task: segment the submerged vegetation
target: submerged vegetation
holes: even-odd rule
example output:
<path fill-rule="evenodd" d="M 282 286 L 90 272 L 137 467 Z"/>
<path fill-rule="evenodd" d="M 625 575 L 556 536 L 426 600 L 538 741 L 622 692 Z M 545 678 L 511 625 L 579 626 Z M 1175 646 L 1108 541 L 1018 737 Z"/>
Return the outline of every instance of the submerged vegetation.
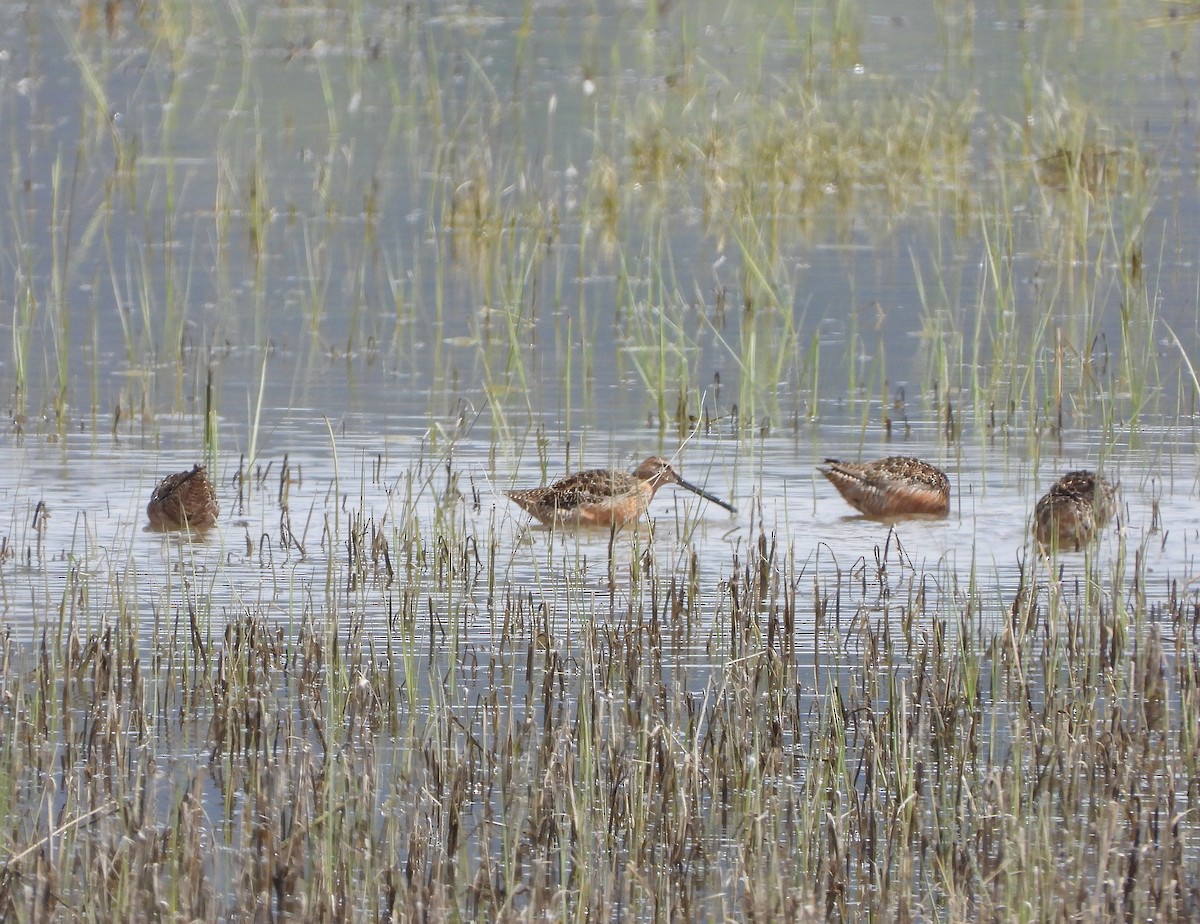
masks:
<path fill-rule="evenodd" d="M 983 27 L 972 5 L 939 4 L 935 26 L 839 0 L 812 13 L 768 3 L 635 4 L 621 10 L 513 3 L 502 14 L 459 5 L 85 3 L 0 11 L 0 133 L 10 154 L 0 252 L 7 256 L 10 327 L 0 381 L 10 399 L 12 466 L 0 489 L 12 505 L 0 546 L 0 920 L 505 920 L 560 919 L 1192 920 L 1200 915 L 1197 522 L 1195 453 L 1200 324 L 1196 164 L 1181 143 L 1196 86 L 1153 3 L 1131 29 L 1127 9 L 1045 11 Z M 685 492 L 662 492 L 635 529 L 531 530 L 502 494 L 568 472 L 685 452 L 684 472 L 741 511 L 731 520 Z M 931 457 L 943 522 L 861 527 L 814 473 L 822 457 Z M 1121 483 L 1078 551 L 1028 541 L 1035 493 L 1079 461 Z M 200 462 L 214 480 L 202 509 L 222 517 L 208 533 L 142 534 L 146 498 L 160 474 Z"/>

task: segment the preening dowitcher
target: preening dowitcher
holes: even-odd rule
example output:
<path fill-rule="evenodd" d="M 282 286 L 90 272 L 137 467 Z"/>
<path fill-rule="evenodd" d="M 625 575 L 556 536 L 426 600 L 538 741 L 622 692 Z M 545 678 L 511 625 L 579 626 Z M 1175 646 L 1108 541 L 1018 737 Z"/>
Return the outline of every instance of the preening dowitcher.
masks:
<path fill-rule="evenodd" d="M 881 519 L 915 515 L 946 516 L 950 507 L 950 483 L 945 473 L 933 466 L 916 458 L 894 456 L 863 463 L 858 463 L 829 459 L 819 469 L 852 507 L 869 517 Z"/>
<path fill-rule="evenodd" d="M 666 459 L 654 455 L 641 463 L 633 473 L 601 469 L 595 469 L 578 472 L 546 487 L 506 492 L 507 496 L 536 519 L 547 526 L 621 526 L 640 517 L 645 511 L 659 488 L 667 484 L 678 485 L 734 513 L 733 506 L 682 478 Z"/>
<path fill-rule="evenodd" d="M 203 466 L 195 465 L 192 470 L 168 475 L 157 485 L 146 508 L 151 528 L 157 530 L 174 530 L 188 527 L 201 529 L 214 526 L 219 514 L 219 506 L 215 490 Z"/>
<path fill-rule="evenodd" d="M 1048 492 L 1039 499 L 1035 508 L 1033 530 L 1035 539 L 1042 545 L 1068 551 L 1079 551 L 1094 540 L 1113 515 L 1116 505 L 1116 487 L 1105 479 L 1088 470 L 1070 471 L 1057 480 Z"/>

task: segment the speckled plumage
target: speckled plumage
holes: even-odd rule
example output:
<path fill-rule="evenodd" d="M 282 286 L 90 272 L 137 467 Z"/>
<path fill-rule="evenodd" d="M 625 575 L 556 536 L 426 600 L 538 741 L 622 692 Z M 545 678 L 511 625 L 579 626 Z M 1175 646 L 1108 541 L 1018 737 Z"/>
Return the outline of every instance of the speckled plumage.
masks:
<path fill-rule="evenodd" d="M 580 471 L 546 487 L 506 492 L 507 496 L 540 522 L 548 526 L 621 526 L 640 517 L 645 511 L 659 488 L 666 484 L 676 484 L 732 512 L 737 512 L 733 506 L 683 479 L 666 459 L 655 456 L 647 459 L 632 473 L 601 469 Z"/>
<path fill-rule="evenodd" d="M 1035 539 L 1043 545 L 1065 551 L 1079 551 L 1096 539 L 1099 533 L 1112 517 L 1116 507 L 1116 487 L 1091 471 L 1079 470 L 1064 474 L 1037 503 L 1035 508 L 1033 530 Z"/>
<path fill-rule="evenodd" d="M 215 490 L 203 466 L 195 465 L 192 470 L 168 475 L 156 487 L 147 506 L 147 514 L 152 530 L 175 530 L 189 527 L 201 529 L 214 526 L 219 514 L 219 505 Z"/>
<path fill-rule="evenodd" d="M 918 515 L 946 516 L 950 508 L 950 485 L 948 477 L 941 470 L 919 459 L 899 455 L 857 464 L 828 458 L 819 469 L 851 506 L 866 516 L 881 519 Z"/>

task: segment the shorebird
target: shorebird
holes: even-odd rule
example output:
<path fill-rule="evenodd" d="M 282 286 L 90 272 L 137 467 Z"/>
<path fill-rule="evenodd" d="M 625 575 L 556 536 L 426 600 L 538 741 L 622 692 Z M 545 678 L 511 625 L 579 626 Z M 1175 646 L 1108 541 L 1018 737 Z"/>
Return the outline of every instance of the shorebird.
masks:
<path fill-rule="evenodd" d="M 1080 551 L 1094 540 L 1113 515 L 1116 505 L 1116 487 L 1105 479 L 1086 469 L 1066 473 L 1040 498 L 1035 507 L 1033 528 L 1034 538 L 1042 545 L 1068 551 Z"/>
<path fill-rule="evenodd" d="M 893 456 L 864 463 L 858 463 L 829 459 L 819 469 L 851 506 L 868 517 L 882 519 L 916 515 L 946 516 L 950 506 L 950 483 L 945 473 L 933 466 L 916 458 Z"/>
<path fill-rule="evenodd" d="M 506 492 L 507 496 L 541 523 L 548 526 L 621 526 L 640 517 L 646 510 L 658 489 L 667 484 L 678 485 L 734 513 L 733 506 L 682 478 L 666 459 L 654 455 L 641 463 L 633 473 L 601 469 L 595 469 L 578 472 L 546 487 Z"/>
<path fill-rule="evenodd" d="M 175 530 L 189 527 L 203 529 L 214 525 L 219 514 L 219 506 L 215 490 L 203 466 L 195 465 L 192 470 L 168 475 L 155 488 L 146 509 L 151 528 L 157 530 Z"/>

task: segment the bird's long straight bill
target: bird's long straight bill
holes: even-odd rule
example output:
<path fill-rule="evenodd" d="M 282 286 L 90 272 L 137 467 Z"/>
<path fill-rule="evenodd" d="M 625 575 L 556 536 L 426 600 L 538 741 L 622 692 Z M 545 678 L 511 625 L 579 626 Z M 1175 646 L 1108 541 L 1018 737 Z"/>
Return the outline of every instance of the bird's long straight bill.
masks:
<path fill-rule="evenodd" d="M 678 481 L 679 486 L 684 488 L 709 501 L 718 505 L 732 513 L 737 513 L 736 508 L 731 504 L 723 500 L 695 485 L 681 478 Z"/>

